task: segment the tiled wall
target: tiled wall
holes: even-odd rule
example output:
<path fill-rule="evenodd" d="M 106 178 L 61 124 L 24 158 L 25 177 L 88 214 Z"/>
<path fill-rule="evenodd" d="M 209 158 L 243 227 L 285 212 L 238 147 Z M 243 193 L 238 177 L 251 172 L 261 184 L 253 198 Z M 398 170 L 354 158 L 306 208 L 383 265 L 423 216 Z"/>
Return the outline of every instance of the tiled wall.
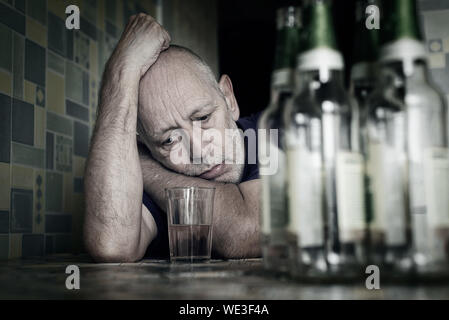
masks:
<path fill-rule="evenodd" d="M 430 65 L 432 72 L 433 79 L 445 93 L 449 100 L 449 0 L 420 0 L 420 5 L 422 16 L 424 34 L 427 40 L 427 47 L 430 59 Z"/>
<path fill-rule="evenodd" d="M 213 70 L 218 71 L 216 0 L 188 0 L 189 7 L 186 0 L 0 0 L 0 259 L 39 256 L 56 253 L 83 252 L 81 237 L 84 205 L 83 200 L 83 176 L 90 138 L 95 120 L 99 84 L 105 64 L 130 16 L 139 12 L 145 12 L 158 19 L 171 34 L 173 43 L 188 46 L 202 56 L 210 63 Z M 75 31 L 65 29 L 65 8 L 71 4 L 79 5 L 81 15 L 81 30 Z"/>
<path fill-rule="evenodd" d="M 79 252 L 82 248 L 81 235 L 83 208 L 83 174 L 90 137 L 95 119 L 99 83 L 104 65 L 120 34 L 125 23 L 130 15 L 143 11 L 156 16 L 158 1 L 154 0 L 139 1 L 119 0 L 0 0 L 0 259 L 22 257 L 39 256 L 49 253 Z M 65 28 L 65 7 L 70 4 L 79 5 L 81 12 L 81 31 L 70 31 Z"/>

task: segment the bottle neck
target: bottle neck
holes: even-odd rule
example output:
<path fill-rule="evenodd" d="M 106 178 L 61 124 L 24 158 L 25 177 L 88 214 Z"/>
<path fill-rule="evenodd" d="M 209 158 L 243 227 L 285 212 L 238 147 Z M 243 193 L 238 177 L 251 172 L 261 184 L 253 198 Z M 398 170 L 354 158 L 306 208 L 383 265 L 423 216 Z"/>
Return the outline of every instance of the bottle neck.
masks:
<path fill-rule="evenodd" d="M 311 50 L 322 47 L 337 50 L 337 46 L 333 22 L 331 7 L 328 1 L 324 0 L 311 0 L 311 2 L 304 10 L 304 29 L 303 33 L 304 39 L 303 47 L 301 48 L 301 52 L 305 52 Z"/>
<path fill-rule="evenodd" d="M 295 61 L 299 46 L 300 21 L 299 8 L 291 6 L 278 9 L 278 30 L 277 35 L 274 68 L 272 78 L 272 88 L 275 90 L 291 87 L 293 70 L 295 66 Z"/>
<path fill-rule="evenodd" d="M 420 28 L 416 0 L 389 0 L 384 2 L 384 10 L 387 14 L 385 21 L 385 30 L 382 34 L 382 44 L 390 43 L 402 39 L 412 39 L 420 42 L 423 40 Z"/>

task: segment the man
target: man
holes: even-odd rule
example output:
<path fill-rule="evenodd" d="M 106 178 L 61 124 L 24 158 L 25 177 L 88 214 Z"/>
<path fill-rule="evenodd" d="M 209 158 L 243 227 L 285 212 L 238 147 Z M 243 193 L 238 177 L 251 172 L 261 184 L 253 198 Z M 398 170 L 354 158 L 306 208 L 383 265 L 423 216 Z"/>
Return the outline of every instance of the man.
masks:
<path fill-rule="evenodd" d="M 224 142 L 204 134 L 195 135 L 195 124 L 202 134 L 211 129 L 226 136 L 226 129 L 256 129 L 256 117 L 239 120 L 239 108 L 233 92 L 231 80 L 224 74 L 218 84 L 208 66 L 196 55 L 184 48 L 169 45 L 171 37 L 151 16 L 140 14 L 131 18 L 105 69 L 101 91 L 98 115 L 85 174 L 86 212 L 84 230 L 85 245 L 95 261 L 114 262 L 138 261 L 145 256 L 168 256 L 167 224 L 165 213 L 159 208 L 165 208 L 165 188 L 184 186 L 215 187 L 216 191 L 214 202 L 214 214 L 213 253 L 223 257 L 254 257 L 260 255 L 259 238 L 259 185 L 257 165 L 236 161 L 230 165 L 228 159 L 245 160 L 243 135 L 238 135 L 231 153 L 226 147 L 221 157 L 218 152 L 209 157 L 211 146 L 226 146 Z M 173 155 L 184 148 L 191 148 L 190 158 L 199 157 L 202 161 L 180 162 L 173 161 Z M 183 136 L 177 134 L 180 130 L 187 134 Z M 136 130 L 138 134 L 139 145 L 136 140 Z"/>

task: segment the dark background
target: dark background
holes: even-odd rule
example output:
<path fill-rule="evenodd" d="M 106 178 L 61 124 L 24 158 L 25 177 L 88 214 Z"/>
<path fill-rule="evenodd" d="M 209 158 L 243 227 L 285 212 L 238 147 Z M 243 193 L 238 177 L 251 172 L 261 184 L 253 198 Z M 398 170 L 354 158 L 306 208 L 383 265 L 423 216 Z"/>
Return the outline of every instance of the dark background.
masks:
<path fill-rule="evenodd" d="M 232 79 L 236 96 L 243 116 L 265 109 L 269 101 L 270 87 L 270 78 L 273 66 L 276 35 L 276 8 L 291 4 L 293 1 L 257 0 L 219 0 L 218 5 L 219 31 L 219 65 L 221 74 L 228 74 Z M 355 0 L 341 0 L 333 7 L 334 23 L 338 44 L 344 55 L 347 66 L 350 66 L 352 50 L 353 27 L 355 16 Z"/>

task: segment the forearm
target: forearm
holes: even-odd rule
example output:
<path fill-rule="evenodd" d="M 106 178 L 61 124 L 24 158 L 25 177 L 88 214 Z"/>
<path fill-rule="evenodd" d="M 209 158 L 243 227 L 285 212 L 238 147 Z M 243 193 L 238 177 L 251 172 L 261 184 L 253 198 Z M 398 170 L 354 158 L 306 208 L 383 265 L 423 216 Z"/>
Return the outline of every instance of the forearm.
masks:
<path fill-rule="evenodd" d="M 245 197 L 245 192 L 242 192 L 240 185 L 221 183 L 183 175 L 175 173 L 166 169 L 154 160 L 146 156 L 141 156 L 141 164 L 143 173 L 144 187 L 145 191 L 149 193 L 161 208 L 166 208 L 165 188 L 188 186 L 215 188 L 213 231 L 213 250 L 220 255 L 230 258 L 245 257 L 253 257 L 260 256 L 259 235 L 259 225 L 258 202 L 254 197 Z M 253 193 L 258 194 L 257 189 Z"/>
<path fill-rule="evenodd" d="M 85 237 L 87 247 L 92 255 L 100 259 L 105 256 L 109 260 L 129 260 L 139 255 L 139 244 L 141 235 L 142 217 L 142 177 L 135 137 L 137 114 L 137 102 L 139 79 L 110 62 L 107 67 L 101 91 L 98 118 L 92 139 L 90 152 L 87 163 L 85 178 L 86 202 Z"/>

